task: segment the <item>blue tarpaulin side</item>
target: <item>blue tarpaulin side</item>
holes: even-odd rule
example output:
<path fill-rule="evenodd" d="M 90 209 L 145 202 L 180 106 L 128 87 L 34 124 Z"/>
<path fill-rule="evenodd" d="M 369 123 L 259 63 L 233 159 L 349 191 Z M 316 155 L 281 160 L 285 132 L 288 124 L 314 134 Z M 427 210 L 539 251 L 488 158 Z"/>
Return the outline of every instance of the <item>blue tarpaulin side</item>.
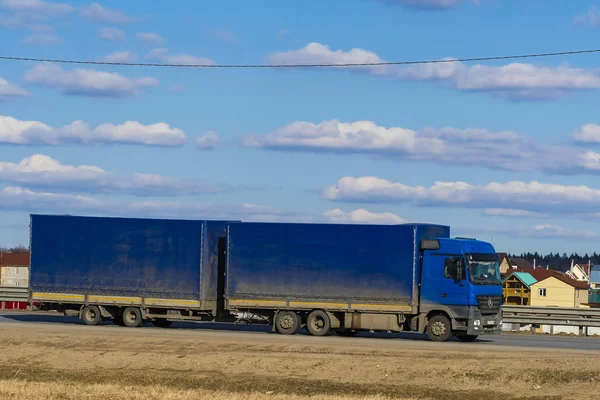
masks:
<path fill-rule="evenodd" d="M 420 270 L 413 271 L 418 256 L 417 239 L 438 235 L 445 238 L 450 231 L 445 227 L 430 226 L 430 230 L 420 231 L 417 225 L 403 225 L 385 226 L 365 225 L 244 223 L 231 225 L 229 229 L 229 243 L 227 280 L 227 294 L 229 299 L 276 299 L 391 303 L 395 304 L 410 305 L 413 294 L 413 273 L 419 278 Z"/>
<path fill-rule="evenodd" d="M 32 291 L 43 292 L 90 294 L 108 294 L 118 296 L 131 296 L 186 299 L 198 300 L 200 285 L 201 241 L 204 222 L 200 221 L 121 218 L 78 217 L 71 216 L 31 215 L 31 252 L 30 285 Z"/>

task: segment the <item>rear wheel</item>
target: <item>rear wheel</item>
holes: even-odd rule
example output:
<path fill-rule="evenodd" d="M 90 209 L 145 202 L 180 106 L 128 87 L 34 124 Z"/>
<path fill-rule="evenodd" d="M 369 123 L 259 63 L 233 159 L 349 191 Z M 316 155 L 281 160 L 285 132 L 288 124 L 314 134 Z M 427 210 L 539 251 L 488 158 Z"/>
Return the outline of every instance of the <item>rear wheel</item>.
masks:
<path fill-rule="evenodd" d="M 311 335 L 318 336 L 324 336 L 330 333 L 331 329 L 331 325 L 329 317 L 326 312 L 320 310 L 316 310 L 311 312 L 308 316 L 306 324 L 308 330 Z"/>
<path fill-rule="evenodd" d="M 275 320 L 275 329 L 282 334 L 288 335 L 297 333 L 300 329 L 301 324 L 301 320 L 300 316 L 296 313 L 292 311 L 282 311 L 277 313 Z"/>
<path fill-rule="evenodd" d="M 464 342 L 471 342 L 475 341 L 478 336 L 479 335 L 469 335 L 465 333 L 460 333 L 456 335 L 459 341 Z"/>
<path fill-rule="evenodd" d="M 101 313 L 99 307 L 95 306 L 85 306 L 82 311 L 82 315 L 81 318 L 83 322 L 87 325 L 98 325 L 102 323 L 102 318 Z"/>
<path fill-rule="evenodd" d="M 172 325 L 172 321 L 169 321 L 165 319 L 156 319 L 152 321 L 152 324 L 157 327 L 166 328 L 170 327 Z"/>
<path fill-rule="evenodd" d="M 138 327 L 142 325 L 142 317 L 140 309 L 133 307 L 129 307 L 124 310 L 122 317 L 125 326 L 130 327 Z"/>
<path fill-rule="evenodd" d="M 434 341 L 443 342 L 449 340 L 452 336 L 452 332 L 451 323 L 449 319 L 444 315 L 436 315 L 429 319 L 426 330 L 428 336 L 430 340 Z"/>

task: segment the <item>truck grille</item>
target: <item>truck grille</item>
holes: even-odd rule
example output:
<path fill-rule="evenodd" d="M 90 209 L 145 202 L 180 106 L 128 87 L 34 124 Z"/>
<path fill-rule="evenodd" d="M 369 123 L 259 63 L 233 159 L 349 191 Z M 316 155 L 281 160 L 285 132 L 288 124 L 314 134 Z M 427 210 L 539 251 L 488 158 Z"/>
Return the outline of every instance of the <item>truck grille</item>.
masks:
<path fill-rule="evenodd" d="M 476 298 L 478 302 L 480 311 L 482 315 L 491 314 L 495 314 L 499 312 L 501 307 L 502 300 L 502 296 L 477 296 Z"/>

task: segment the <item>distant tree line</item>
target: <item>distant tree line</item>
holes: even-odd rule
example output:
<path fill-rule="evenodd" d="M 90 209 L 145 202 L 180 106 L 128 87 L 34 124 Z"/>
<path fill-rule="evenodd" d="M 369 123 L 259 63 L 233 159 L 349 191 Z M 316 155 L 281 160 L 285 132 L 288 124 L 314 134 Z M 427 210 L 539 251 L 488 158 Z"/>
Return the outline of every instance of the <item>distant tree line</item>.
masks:
<path fill-rule="evenodd" d="M 522 258 L 527 260 L 533 264 L 534 260 L 537 266 L 543 266 L 544 268 L 547 266 L 551 269 L 559 271 L 566 271 L 570 269 L 572 260 L 576 264 L 588 264 L 589 261 L 593 265 L 600 264 L 600 254 L 597 253 L 589 254 L 588 253 L 581 255 L 577 253 L 571 253 L 569 256 L 566 252 L 562 254 L 558 253 L 552 253 L 545 255 L 541 255 L 537 252 L 533 253 L 528 252 L 519 254 L 509 254 L 509 258 Z"/>
<path fill-rule="evenodd" d="M 0 246 L 0 251 L 20 252 L 29 251 L 28 247 L 20 245 L 19 246 L 11 247 L 4 247 Z"/>

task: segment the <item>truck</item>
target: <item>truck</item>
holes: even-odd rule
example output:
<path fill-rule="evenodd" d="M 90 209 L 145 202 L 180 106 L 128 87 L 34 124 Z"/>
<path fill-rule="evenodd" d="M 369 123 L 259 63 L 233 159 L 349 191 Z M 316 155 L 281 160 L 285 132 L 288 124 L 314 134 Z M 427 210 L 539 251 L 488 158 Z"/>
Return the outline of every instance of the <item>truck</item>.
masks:
<path fill-rule="evenodd" d="M 39 309 L 55 311 L 81 319 L 86 325 L 100 325 L 106 320 L 125 327 L 138 327 L 148 323 L 165 328 L 175 321 L 187 321 L 261 323 L 270 325 L 271 331 L 286 335 L 298 334 L 303 328 L 313 336 L 337 335 L 352 336 L 359 332 L 413 332 L 427 335 L 433 341 L 446 341 L 454 337 L 462 341 L 474 341 L 479 335 L 500 334 L 502 322 L 502 291 L 498 256 L 490 243 L 470 238 L 451 238 L 449 226 L 417 223 L 390 225 L 260 222 L 160 219 L 31 214 L 30 219 L 30 273 L 29 302 L 39 304 Z"/>

